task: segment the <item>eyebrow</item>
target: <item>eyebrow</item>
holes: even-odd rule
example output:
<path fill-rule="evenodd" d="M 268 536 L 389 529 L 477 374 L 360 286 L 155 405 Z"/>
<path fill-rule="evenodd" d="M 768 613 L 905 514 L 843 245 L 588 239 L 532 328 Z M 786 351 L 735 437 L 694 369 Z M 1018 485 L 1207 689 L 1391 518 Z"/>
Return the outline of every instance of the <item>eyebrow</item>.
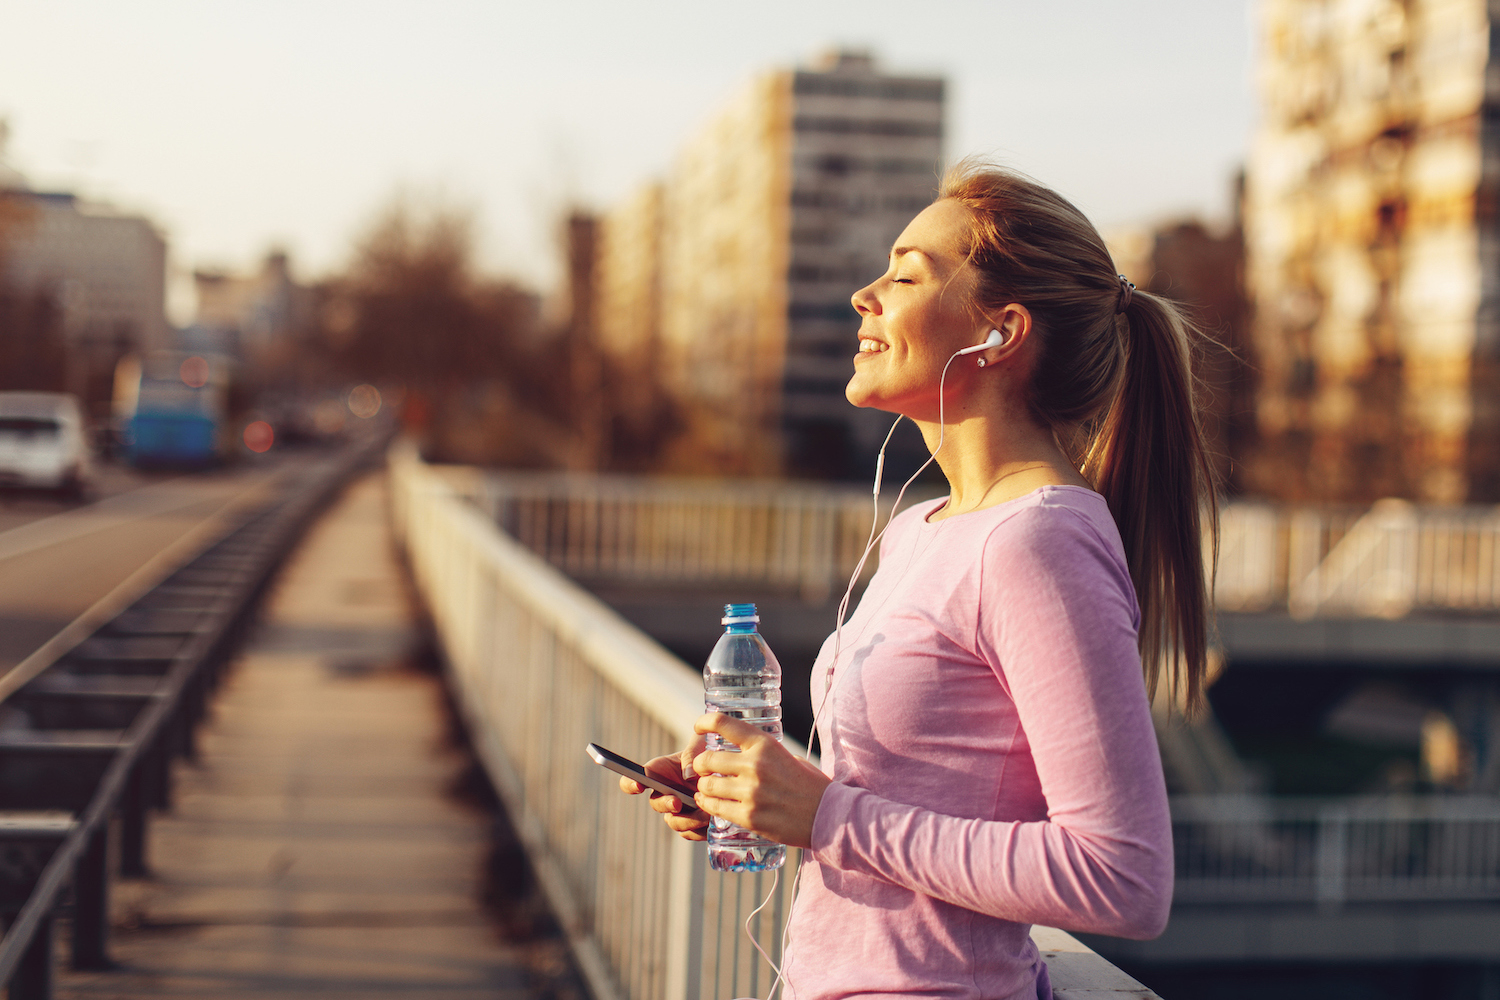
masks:
<path fill-rule="evenodd" d="M 897 246 L 892 249 L 890 253 L 890 258 L 893 259 L 899 258 L 905 254 L 913 252 L 921 255 L 931 260 L 933 259 L 931 255 L 918 247 L 912 246 Z"/>

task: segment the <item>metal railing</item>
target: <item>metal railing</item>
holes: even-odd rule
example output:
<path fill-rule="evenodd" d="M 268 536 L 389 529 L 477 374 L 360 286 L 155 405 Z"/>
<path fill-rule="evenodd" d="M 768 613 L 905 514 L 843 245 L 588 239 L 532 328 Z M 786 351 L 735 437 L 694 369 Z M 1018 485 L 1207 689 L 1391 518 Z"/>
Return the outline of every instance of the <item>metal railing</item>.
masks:
<path fill-rule="evenodd" d="M 541 473 L 489 473 L 468 478 L 460 487 L 512 538 L 573 578 L 591 583 L 626 582 L 676 586 L 752 582 L 759 586 L 798 594 L 816 604 L 842 591 L 866 546 L 874 508 L 868 489 L 767 480 L 725 480 Z M 882 519 L 889 514 L 889 497 L 881 508 Z"/>
<path fill-rule="evenodd" d="M 1383 500 L 1369 508 L 1299 508 L 1249 502 L 1230 504 L 1222 510 L 1219 566 L 1215 594 L 1219 610 L 1257 612 L 1283 607 L 1299 619 L 1326 616 L 1399 618 L 1418 611 L 1493 613 L 1500 611 L 1500 507 L 1425 507 L 1398 500 Z"/>
<path fill-rule="evenodd" d="M 575 579 L 591 583 L 627 583 L 682 586 L 752 582 L 820 602 L 841 591 L 864 549 L 873 510 L 868 493 L 862 488 L 756 480 L 726 481 L 672 477 L 506 472 L 451 469 L 444 478 L 524 546 Z M 1396 617 L 1420 610 L 1500 612 L 1500 507 L 1424 507 L 1389 499 L 1369 508 L 1295 507 L 1248 501 L 1224 504 L 1215 595 L 1220 611 L 1261 612 L 1284 608 L 1300 619 L 1322 615 Z M 873 556 L 863 575 L 874 573 Z"/>
<path fill-rule="evenodd" d="M 7 718 L 0 730 L 0 914 L 7 924 L 0 945 L 0 980 L 12 1000 L 47 1000 L 53 991 L 54 925 L 59 913 L 71 917 L 71 962 L 76 969 L 109 969 L 109 890 L 112 877 L 147 874 L 148 811 L 171 806 L 173 758 L 193 753 L 194 731 L 220 673 L 247 627 L 261 591 L 308 521 L 358 464 L 379 453 L 379 439 L 339 456 L 287 472 L 268 491 L 219 513 L 151 561 L 0 680 Z"/>
<path fill-rule="evenodd" d="M 445 469 L 431 473 L 487 511 L 491 521 L 518 532 L 521 546 L 555 566 L 586 579 L 668 586 L 735 575 L 760 587 L 802 580 L 797 586 L 817 592 L 830 565 L 853 569 L 848 539 L 861 543 L 870 523 L 866 497 L 837 488 L 824 495 L 810 488 L 694 482 Z M 1290 901 L 1471 899 L 1500 897 L 1500 863 L 1495 850 L 1495 798 L 1366 798 L 1312 802 L 1241 795 L 1176 796 L 1179 901 Z M 1500 508 L 1430 507 L 1389 500 L 1368 508 L 1290 508 L 1243 501 L 1224 507 L 1217 596 L 1223 610 L 1260 611 L 1289 606 L 1296 614 L 1391 615 L 1426 609 L 1500 611 Z M 814 558 L 790 551 L 792 533 L 734 528 L 735 524 L 807 524 L 818 518 L 846 518 L 839 529 L 807 532 L 802 544 L 824 546 Z M 1193 733 L 1169 726 L 1160 733 L 1164 746 Z M 1202 746 L 1183 751 L 1213 765 Z M 801 567 L 818 567 L 809 577 L 798 577 Z"/>
<path fill-rule="evenodd" d="M 1346 902 L 1400 902 L 1500 899 L 1500 800 L 1494 797 L 1390 796 L 1306 800 L 1247 796 L 1174 796 L 1172 802 L 1176 872 L 1174 902 L 1207 903 L 1293 902 L 1336 908 Z"/>
<path fill-rule="evenodd" d="M 704 849 L 672 836 L 644 804 L 617 793 L 614 777 L 589 761 L 582 749 L 591 740 L 638 759 L 673 751 L 688 742 L 703 703 L 700 676 L 496 525 L 496 519 L 465 497 L 475 492 L 471 473 L 427 467 L 407 445 L 390 452 L 393 515 L 420 591 L 432 616 L 455 692 L 476 750 L 503 799 L 596 1000 L 678 1000 L 765 995 L 772 977 L 741 928 L 772 885 L 770 876 L 712 873 Z M 1048 960 L 1056 990 L 1087 989 L 1100 1000 L 1156 996 L 1064 932 L 1039 927 L 1033 935 Z M 790 878 L 785 878 L 751 929 L 768 953 L 779 959 L 781 931 L 790 906 Z M 792 850 L 785 873 L 792 873 L 800 852 Z"/>

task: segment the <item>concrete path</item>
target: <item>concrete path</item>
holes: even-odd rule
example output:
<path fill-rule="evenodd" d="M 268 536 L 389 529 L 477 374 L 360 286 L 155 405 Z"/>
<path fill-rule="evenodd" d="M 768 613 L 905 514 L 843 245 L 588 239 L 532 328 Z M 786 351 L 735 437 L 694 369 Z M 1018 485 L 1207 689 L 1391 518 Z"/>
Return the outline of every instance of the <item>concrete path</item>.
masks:
<path fill-rule="evenodd" d="M 451 794 L 468 757 L 451 741 L 438 680 L 410 666 L 414 619 L 387 534 L 383 477 L 372 476 L 357 483 L 316 525 L 281 574 L 256 636 L 229 675 L 201 737 L 201 760 L 179 768 L 176 808 L 151 822 L 151 880 L 116 884 L 113 952 L 119 971 L 60 976 L 59 998 L 510 998 L 535 997 L 537 946 L 506 943 L 479 902 L 490 843 L 490 815 Z"/>

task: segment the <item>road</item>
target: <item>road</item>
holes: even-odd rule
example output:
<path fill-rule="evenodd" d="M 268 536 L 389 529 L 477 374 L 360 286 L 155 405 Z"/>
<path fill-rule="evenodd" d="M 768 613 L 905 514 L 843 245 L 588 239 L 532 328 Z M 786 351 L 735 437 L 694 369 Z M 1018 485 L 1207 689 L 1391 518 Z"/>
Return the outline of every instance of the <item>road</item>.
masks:
<path fill-rule="evenodd" d="M 46 497 L 11 493 L 0 499 L 0 677 L 170 544 L 235 501 L 257 491 L 315 459 L 312 452 L 275 453 L 223 469 L 194 473 L 146 474 L 111 466 L 102 467 L 89 503 L 71 504 Z"/>

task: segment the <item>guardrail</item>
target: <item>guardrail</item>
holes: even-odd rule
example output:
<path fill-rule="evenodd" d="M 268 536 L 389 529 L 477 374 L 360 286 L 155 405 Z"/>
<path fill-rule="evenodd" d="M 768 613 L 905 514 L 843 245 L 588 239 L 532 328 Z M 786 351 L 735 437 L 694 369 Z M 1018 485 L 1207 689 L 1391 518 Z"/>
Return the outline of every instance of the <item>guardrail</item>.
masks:
<path fill-rule="evenodd" d="M 334 459 L 282 479 L 270 496 L 215 518 L 149 563 L 25 661 L 0 678 L 0 697 L 9 713 L 0 735 L 0 909 L 8 922 L 0 947 L 0 978 L 12 1000 L 45 1000 L 52 995 L 55 918 L 62 912 L 71 917 L 71 962 L 78 969 L 109 969 L 109 888 L 112 875 L 146 875 L 148 811 L 171 806 L 172 759 L 193 752 L 194 730 L 219 675 L 239 641 L 265 585 L 307 522 L 357 465 L 377 451 L 381 441 L 373 440 Z"/>
<path fill-rule="evenodd" d="M 1426 507 L 1399 500 L 1383 500 L 1369 508 L 1296 508 L 1249 502 L 1229 504 L 1222 509 L 1219 571 L 1216 582 L 1216 600 L 1220 610 L 1258 612 L 1283 607 L 1298 619 L 1326 616 L 1399 618 L 1415 611 L 1494 613 L 1500 610 L 1500 507 Z"/>
<path fill-rule="evenodd" d="M 474 476 L 463 485 L 475 503 L 510 536 L 574 579 L 590 582 L 643 582 L 672 585 L 754 583 L 759 587 L 796 593 L 815 604 L 842 592 L 866 545 L 874 509 L 868 489 L 765 480 L 740 480 L 727 487 L 723 480 L 613 475 L 504 472 Z M 890 498 L 885 499 L 880 516 L 888 516 Z"/>
<path fill-rule="evenodd" d="M 751 480 L 736 481 L 559 473 L 482 472 L 466 469 L 445 472 L 449 482 L 524 546 L 573 578 L 591 583 L 647 583 L 670 586 L 746 582 L 796 592 L 815 604 L 841 591 L 865 546 L 873 510 L 864 488 Z M 1251 501 L 1227 503 L 1221 509 L 1221 536 L 1215 595 L 1220 611 L 1261 612 L 1283 608 L 1299 619 L 1322 615 L 1394 618 L 1415 611 L 1500 612 L 1500 507 L 1425 507 L 1388 499 L 1370 507 L 1291 507 Z"/>
<path fill-rule="evenodd" d="M 675 750 L 692 738 L 691 723 L 702 711 L 701 677 L 497 526 L 493 517 L 462 496 L 474 487 L 471 473 L 429 468 L 404 444 L 390 452 L 393 517 L 444 651 L 453 689 L 476 749 L 508 809 L 596 1000 L 691 1000 L 762 995 L 772 976 L 748 941 L 741 927 L 772 885 L 770 876 L 712 873 L 704 849 L 671 836 L 651 810 L 616 791 L 614 777 L 588 760 L 582 748 L 593 740 L 639 760 Z M 1151 992 L 1062 931 L 1038 927 L 1032 935 L 1049 963 L 1057 998 L 1082 990 L 1098 1000 L 1155 998 Z M 751 928 L 767 952 L 779 959 L 781 930 L 789 908 L 788 878 Z M 799 861 L 793 850 L 787 872 Z"/>
<path fill-rule="evenodd" d="M 1389 796 L 1330 799 L 1302 799 L 1243 796 L 1173 796 L 1172 803 L 1176 865 L 1175 903 L 1313 903 L 1333 909 L 1347 902 L 1492 901 L 1500 897 L 1500 799 L 1489 796 Z"/>

